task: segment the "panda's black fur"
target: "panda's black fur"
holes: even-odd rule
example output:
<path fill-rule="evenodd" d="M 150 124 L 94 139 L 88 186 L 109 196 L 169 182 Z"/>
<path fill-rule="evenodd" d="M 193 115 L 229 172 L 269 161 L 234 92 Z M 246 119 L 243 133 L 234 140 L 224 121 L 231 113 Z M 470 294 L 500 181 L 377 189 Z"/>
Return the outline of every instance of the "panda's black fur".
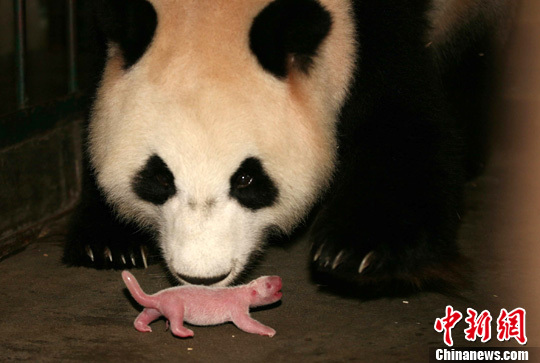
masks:
<path fill-rule="evenodd" d="M 335 276 L 350 283 L 360 282 L 367 293 L 386 288 L 393 290 L 429 284 L 435 279 L 456 279 L 458 251 L 455 243 L 463 181 L 460 160 L 460 143 L 449 115 L 432 48 L 426 47 L 425 36 L 428 25 L 425 15 L 430 1 L 398 2 L 376 1 L 356 1 L 355 6 L 359 47 L 357 74 L 349 99 L 342 111 L 340 130 L 340 163 L 334 184 L 311 229 L 311 237 L 314 243 L 311 253 L 318 258 L 313 263 L 317 276 L 326 278 Z M 332 270 L 332 262 L 342 250 L 354 251 L 355 257 L 347 256 L 350 265 L 343 264 Z M 360 262 L 369 255 L 361 275 L 354 276 L 346 271 L 358 271 Z"/>
<path fill-rule="evenodd" d="M 446 48 L 432 46 L 426 41 L 430 26 L 427 15 L 432 5 L 431 1 L 375 0 L 356 0 L 352 2 L 356 32 L 355 74 L 339 116 L 337 165 L 332 183 L 315 210 L 313 220 L 308 230 L 308 238 L 313 244 L 309 258 L 315 278 L 336 286 L 355 286 L 358 290 L 379 291 L 382 285 L 392 291 L 433 286 L 441 282 L 455 282 L 460 276 L 459 254 L 456 242 L 465 172 L 463 166 L 464 139 L 458 134 L 459 128 L 452 117 L 441 71 L 450 69 Z M 86 157 L 84 187 L 81 204 L 75 214 L 64 256 L 64 263 L 99 268 L 143 267 L 146 263 L 145 258 L 157 256 L 153 243 L 157 237 L 156 231 L 117 217 L 113 207 L 108 205 Z M 254 20 L 247 42 L 262 67 L 278 79 L 285 79 L 293 66 L 308 76 L 320 46 L 332 28 L 332 14 L 316 0 L 275 0 L 267 5 Z M 152 5 L 144 0 L 95 0 L 89 2 L 99 30 L 107 39 L 119 45 L 126 70 L 136 65 L 152 41 L 158 19 Z M 138 179 L 134 180 L 133 189 L 140 198 L 155 204 L 163 203 L 175 192 L 174 177 L 159 155 L 154 155 L 140 171 Z M 247 158 L 242 165 L 253 175 L 239 171 L 231 176 L 231 183 L 245 183 L 237 178 L 255 175 L 266 182 L 259 184 L 260 192 L 251 188 L 251 194 L 234 195 L 238 189 L 231 190 L 231 196 L 253 210 L 270 205 L 280 194 L 258 158 Z M 452 34 L 462 34 L 470 28 L 468 24 Z M 146 179 L 157 177 L 160 183 L 148 184 Z M 195 281 L 206 283 L 215 282 L 194 277 Z M 458 41 L 451 47 L 458 47 L 464 43 Z"/>

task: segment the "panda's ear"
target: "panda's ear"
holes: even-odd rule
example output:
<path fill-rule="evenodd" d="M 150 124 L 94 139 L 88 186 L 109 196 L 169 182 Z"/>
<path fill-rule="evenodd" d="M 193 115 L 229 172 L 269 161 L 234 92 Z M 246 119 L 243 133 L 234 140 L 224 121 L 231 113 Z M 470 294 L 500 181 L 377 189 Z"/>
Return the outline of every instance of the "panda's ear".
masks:
<path fill-rule="evenodd" d="M 316 0 L 275 0 L 263 9 L 256 17 L 253 22 L 250 33 L 250 48 L 257 58 L 262 67 L 279 78 L 285 78 L 289 70 L 289 58 L 294 57 L 293 65 L 307 74 L 319 47 L 330 31 L 332 24 L 331 14 Z"/>
<path fill-rule="evenodd" d="M 93 11 L 95 18 L 95 22 L 99 31 L 109 40 L 117 44 L 122 51 L 125 62 L 124 68 L 129 68 L 139 60 L 145 52 L 153 38 L 157 24 L 157 15 L 155 10 L 151 4 L 145 0 L 92 0 Z"/>

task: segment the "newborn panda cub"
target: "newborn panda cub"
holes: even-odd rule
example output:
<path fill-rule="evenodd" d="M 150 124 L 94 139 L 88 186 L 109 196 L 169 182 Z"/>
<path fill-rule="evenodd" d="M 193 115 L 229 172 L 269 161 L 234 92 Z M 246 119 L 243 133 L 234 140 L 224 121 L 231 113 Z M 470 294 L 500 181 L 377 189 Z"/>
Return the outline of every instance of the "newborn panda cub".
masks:
<path fill-rule="evenodd" d="M 153 295 L 148 295 L 144 293 L 134 276 L 127 271 L 122 271 L 122 277 L 133 298 L 140 304 L 145 307 L 133 324 L 139 332 L 152 332 L 148 324 L 162 316 L 166 318 L 170 324 L 172 333 L 176 336 L 184 338 L 193 336 L 195 332 L 183 326 L 184 321 L 194 325 L 214 325 L 232 321 L 237 327 L 246 332 L 273 337 L 277 331 L 251 318 L 249 314 L 249 308 L 271 304 L 280 300 L 282 296 L 281 290 L 282 286 L 281 278 L 277 276 L 263 276 L 245 285 L 233 287 L 214 288 L 199 286 L 181 286 L 165 289 Z"/>

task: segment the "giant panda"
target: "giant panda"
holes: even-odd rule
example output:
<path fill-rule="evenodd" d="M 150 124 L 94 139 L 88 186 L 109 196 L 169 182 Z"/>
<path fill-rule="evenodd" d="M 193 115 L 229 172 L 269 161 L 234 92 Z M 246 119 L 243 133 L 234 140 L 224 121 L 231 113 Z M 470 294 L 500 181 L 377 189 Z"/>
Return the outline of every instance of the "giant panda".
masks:
<path fill-rule="evenodd" d="M 460 271 L 456 234 L 459 224 L 464 175 L 462 157 L 463 141 L 452 115 L 441 74 L 449 62 L 480 35 L 493 31 L 508 5 L 506 0 L 95 0 L 90 2 L 98 33 L 103 37 L 104 60 L 86 130 L 84 187 L 80 205 L 74 216 L 63 259 L 66 264 L 99 268 L 146 267 L 153 244 L 173 277 L 184 284 L 229 285 L 240 279 L 272 234 L 288 235 L 302 225 L 312 246 L 308 261 L 315 277 L 339 285 L 376 289 L 381 286 L 406 286 L 414 289 L 454 280 Z"/>

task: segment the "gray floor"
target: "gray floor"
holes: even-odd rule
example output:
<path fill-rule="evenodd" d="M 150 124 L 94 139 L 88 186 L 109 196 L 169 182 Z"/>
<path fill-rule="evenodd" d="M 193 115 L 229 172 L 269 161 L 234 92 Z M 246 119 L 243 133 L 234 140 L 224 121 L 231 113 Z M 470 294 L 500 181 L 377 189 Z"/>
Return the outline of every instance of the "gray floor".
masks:
<path fill-rule="evenodd" d="M 527 305 L 527 299 L 520 300 L 519 291 L 529 290 L 527 285 L 532 276 L 516 275 L 523 255 L 517 252 L 514 246 L 496 246 L 504 249 L 494 254 L 494 211 L 498 210 L 500 179 L 489 174 L 469 185 L 468 212 L 463 221 L 461 240 L 465 253 L 473 262 L 475 273 L 471 278 L 475 284 L 471 290 L 463 292 L 462 297 L 450 297 L 432 293 L 424 293 L 412 297 L 360 301 L 338 297 L 324 292 L 310 281 L 306 270 L 308 243 L 301 240 L 287 248 L 271 247 L 254 275 L 279 274 L 284 282 L 282 304 L 272 309 L 254 312 L 252 316 L 277 330 L 276 337 L 270 338 L 244 333 L 231 324 L 214 327 L 194 327 L 195 338 L 182 340 L 174 337 L 165 328 L 165 321 L 154 322 L 152 333 L 139 333 L 131 326 L 138 311 L 127 297 L 119 272 L 97 271 L 81 268 L 67 268 L 60 264 L 63 223 L 58 223 L 43 231 L 43 237 L 24 251 L 0 263 L 0 310 L 2 314 L 0 326 L 0 345 L 3 359 L 14 360 L 153 361 L 161 360 L 230 361 L 429 361 L 430 348 L 443 346 L 442 335 L 433 330 L 434 319 L 444 316 L 445 306 L 449 304 L 464 313 L 468 306 L 480 311 L 488 308 L 495 320 L 500 308 L 512 309 L 520 305 L 527 309 L 529 347 L 539 345 L 538 325 L 530 323 L 536 313 L 536 304 Z M 147 270 L 134 271 L 145 291 L 153 292 L 169 286 L 161 266 L 152 266 Z M 463 331 L 466 325 L 462 322 L 453 332 L 455 346 L 517 346 L 514 341 L 502 344 L 493 339 L 487 344 L 465 342 Z"/>

